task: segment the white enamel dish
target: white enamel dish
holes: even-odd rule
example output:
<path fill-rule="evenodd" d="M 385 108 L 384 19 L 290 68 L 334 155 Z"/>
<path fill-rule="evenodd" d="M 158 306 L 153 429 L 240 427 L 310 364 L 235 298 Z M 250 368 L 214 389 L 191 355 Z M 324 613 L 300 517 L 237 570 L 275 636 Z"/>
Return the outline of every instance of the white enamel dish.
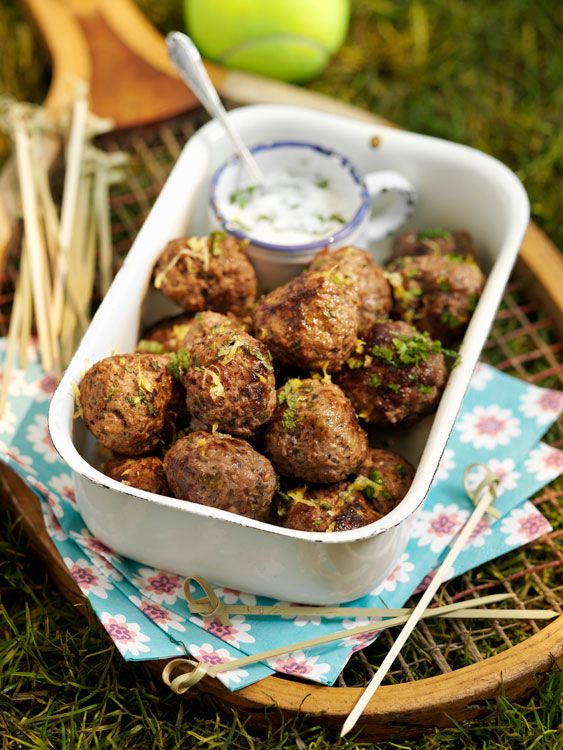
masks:
<path fill-rule="evenodd" d="M 470 230 L 479 245 L 487 282 L 461 347 L 461 363 L 453 370 L 436 415 L 387 444 L 417 465 L 416 476 L 406 498 L 389 514 L 366 528 L 333 534 L 287 530 L 208 507 L 144 492 L 109 479 L 95 468 L 101 459 L 81 420 L 73 420 L 75 387 L 85 370 L 96 361 L 115 352 L 134 351 L 140 328 L 175 310 L 158 295 L 146 294 L 154 261 L 168 240 L 187 234 L 205 234 L 209 229 L 207 207 L 211 175 L 233 152 L 219 124 L 207 124 L 190 139 L 82 341 L 53 398 L 48 420 L 54 445 L 72 470 L 79 510 L 92 533 L 117 552 L 144 563 L 184 575 L 198 574 L 221 585 L 291 601 L 322 604 L 351 600 L 372 590 L 385 576 L 404 549 L 415 514 L 427 494 L 516 257 L 529 217 L 529 204 L 521 183 L 507 167 L 489 156 L 467 147 L 420 135 L 296 107 L 257 105 L 233 110 L 230 115 L 247 144 L 295 138 L 339 150 L 366 173 L 378 170 L 397 170 L 415 186 L 420 200 L 406 228 L 441 227 Z M 388 243 L 381 243 L 372 248 L 377 261 L 386 258 Z"/>

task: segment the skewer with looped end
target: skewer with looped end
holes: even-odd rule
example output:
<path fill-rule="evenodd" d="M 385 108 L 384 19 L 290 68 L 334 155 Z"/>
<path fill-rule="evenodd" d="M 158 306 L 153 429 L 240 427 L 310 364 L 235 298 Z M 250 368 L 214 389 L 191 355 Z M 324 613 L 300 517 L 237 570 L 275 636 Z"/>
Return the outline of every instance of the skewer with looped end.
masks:
<path fill-rule="evenodd" d="M 464 479 L 465 489 L 476 505 L 476 509 L 457 538 L 451 551 L 415 609 L 383 610 L 381 615 L 390 619 L 375 621 L 350 629 L 291 644 L 237 659 L 213 665 L 191 659 L 181 658 L 171 660 L 164 668 L 162 675 L 164 681 L 176 694 L 183 694 L 207 676 L 214 677 L 226 672 L 293 652 L 366 633 L 374 633 L 401 624 L 407 623 L 401 634 L 404 644 L 406 627 L 410 626 L 407 637 L 419 619 L 433 617 L 476 618 L 549 619 L 558 615 L 553 610 L 522 610 L 476 609 L 480 605 L 503 601 L 511 597 L 506 594 L 492 595 L 430 608 L 426 606 L 436 591 L 440 582 L 463 547 L 481 517 L 490 507 L 496 496 L 495 488 L 499 481 L 486 466 L 472 465 L 466 468 Z M 228 627 L 230 613 L 243 611 L 248 614 L 280 614 L 284 609 L 296 614 L 309 610 L 328 616 L 351 616 L 352 612 L 365 615 L 374 612 L 375 608 L 346 608 L 318 607 L 306 608 L 287 605 L 276 605 L 272 607 L 224 605 L 219 599 L 208 582 L 199 576 L 193 576 L 186 579 L 184 589 L 190 611 L 208 618 L 215 618 Z M 470 488 L 469 473 L 476 468 L 484 469 L 485 476 L 475 489 Z M 204 590 L 204 596 L 195 599 L 190 589 L 190 581 L 194 581 Z M 391 649 L 389 655 L 400 650 L 402 644 Z M 404 612 L 400 616 L 389 617 L 398 611 Z M 362 704 L 358 703 L 354 710 L 359 710 Z M 349 730 L 345 724 L 343 732 Z"/>
<path fill-rule="evenodd" d="M 367 686 L 343 725 L 341 732 L 341 738 L 349 733 L 355 725 L 411 634 L 440 585 L 446 578 L 453 564 L 466 545 L 480 520 L 487 512 L 494 515 L 493 505 L 497 496 L 498 477 L 485 464 L 471 464 L 464 470 L 464 489 L 476 507 L 454 540 L 449 552 L 437 570 L 429 585 L 385 658 Z M 481 481 L 473 490 L 470 480 L 471 473 L 477 468 L 485 473 Z"/>

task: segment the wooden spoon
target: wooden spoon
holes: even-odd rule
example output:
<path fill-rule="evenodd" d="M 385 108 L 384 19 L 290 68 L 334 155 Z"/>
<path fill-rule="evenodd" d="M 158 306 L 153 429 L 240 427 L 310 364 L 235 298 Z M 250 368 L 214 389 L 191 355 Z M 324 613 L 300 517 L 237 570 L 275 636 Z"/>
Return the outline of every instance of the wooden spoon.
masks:
<path fill-rule="evenodd" d="M 53 70 L 50 88 L 44 106 L 55 115 L 68 110 L 78 80 L 86 81 L 90 88 L 90 107 L 94 114 L 112 119 L 116 129 L 127 129 L 170 118 L 200 106 L 199 102 L 180 80 L 167 55 L 164 39 L 131 0 L 22 0 L 33 19 L 51 54 Z M 287 103 L 312 107 L 353 117 L 382 122 L 379 118 L 328 97 L 279 82 L 205 63 L 211 80 L 221 95 L 239 103 Z M 19 215 L 17 180 L 13 164 L 8 164 L 0 176 L 0 271 L 4 266 L 6 252 Z M 47 166 L 51 166 L 59 152 L 59 143 L 52 139 L 45 149 Z"/>

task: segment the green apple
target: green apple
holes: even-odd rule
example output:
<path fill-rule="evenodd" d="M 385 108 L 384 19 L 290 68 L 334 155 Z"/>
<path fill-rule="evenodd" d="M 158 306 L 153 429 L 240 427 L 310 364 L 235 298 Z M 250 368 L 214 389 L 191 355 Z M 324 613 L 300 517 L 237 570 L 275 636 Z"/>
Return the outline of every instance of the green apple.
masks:
<path fill-rule="evenodd" d="M 326 65 L 330 57 L 341 45 L 346 34 L 349 18 L 349 0 L 184 0 L 186 20 L 188 31 L 203 56 L 227 66 L 293 82 L 306 81 L 318 75 Z"/>

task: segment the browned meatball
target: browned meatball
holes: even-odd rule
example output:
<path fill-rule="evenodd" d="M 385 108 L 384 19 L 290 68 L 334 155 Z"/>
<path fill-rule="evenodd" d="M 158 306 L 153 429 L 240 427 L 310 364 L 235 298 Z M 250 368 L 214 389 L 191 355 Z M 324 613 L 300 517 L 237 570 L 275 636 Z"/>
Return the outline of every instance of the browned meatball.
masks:
<path fill-rule="evenodd" d="M 181 379 L 186 391 L 188 411 L 207 426 L 217 425 L 220 430 L 244 437 L 252 435 L 260 425 L 269 420 L 275 408 L 276 402 L 274 370 L 270 355 L 266 347 L 244 331 L 221 321 L 209 326 L 210 318 L 208 313 L 205 319 L 196 323 L 187 340 L 191 357 L 189 368 L 184 372 Z"/>
<path fill-rule="evenodd" d="M 275 360 L 284 365 L 310 369 L 326 369 L 330 371 L 339 369 L 350 355 L 356 342 L 359 323 L 359 302 L 357 293 L 351 285 L 350 280 L 337 273 L 321 272 L 309 272 L 297 276 L 284 285 L 275 289 L 258 302 L 253 317 L 255 336 L 268 346 Z"/>
<path fill-rule="evenodd" d="M 166 496 L 170 494 L 162 460 L 154 455 L 138 458 L 115 458 L 106 462 L 102 468 L 103 473 L 115 480 L 124 484 L 143 490 Z"/>
<path fill-rule="evenodd" d="M 478 251 L 469 232 L 461 230 L 452 232 L 441 229 L 428 229 L 415 232 L 406 232 L 398 235 L 393 242 L 391 253 L 393 259 L 406 256 L 412 257 L 422 255 L 458 255 L 467 256 L 477 259 Z"/>
<path fill-rule="evenodd" d="M 421 331 L 426 331 L 433 337 L 444 343 L 450 343 L 461 337 L 465 331 L 484 285 L 484 275 L 472 259 L 465 259 L 460 256 L 444 256 L 428 255 L 416 257 L 406 257 L 391 262 L 388 267 L 388 277 L 393 289 L 394 303 L 393 313 L 397 316 L 411 323 Z"/>
<path fill-rule="evenodd" d="M 347 366 L 337 375 L 337 382 L 350 399 L 358 415 L 367 422 L 382 426 L 415 422 L 425 415 L 435 410 L 447 378 L 447 368 L 440 342 L 434 341 L 404 321 L 384 321 L 374 325 L 362 357 L 350 358 Z"/>
<path fill-rule="evenodd" d="M 165 455 L 164 465 L 169 485 L 174 495 L 178 498 L 225 510 L 259 520 L 267 520 L 276 482 L 275 473 L 268 459 L 258 453 L 246 442 L 223 434 L 198 431 L 177 440 Z"/>
<path fill-rule="evenodd" d="M 173 352 L 177 351 L 185 346 L 185 338 L 194 320 L 193 314 L 180 314 L 180 315 L 169 317 L 157 323 L 145 330 L 137 347 L 137 351 L 154 353 Z"/>
<path fill-rule="evenodd" d="M 351 246 L 347 246 L 333 251 L 328 246 L 315 255 L 310 267 L 311 271 L 328 271 L 333 269 L 341 274 L 346 279 L 351 279 L 358 293 L 360 302 L 360 323 L 358 331 L 358 335 L 361 339 L 368 335 L 371 328 L 376 320 L 387 317 L 392 305 L 391 289 L 385 277 L 384 270 L 375 263 L 372 254 L 368 251 Z"/>
<path fill-rule="evenodd" d="M 215 232 L 209 237 L 190 237 L 177 239 L 169 242 L 157 260 L 154 270 L 154 286 L 186 311 L 195 312 L 210 309 L 225 313 L 231 312 L 237 315 L 243 315 L 251 309 L 256 299 L 257 283 L 255 271 L 246 254 L 246 244 L 236 238 L 221 232 Z"/>
<path fill-rule="evenodd" d="M 113 355 L 96 363 L 86 372 L 80 384 L 79 393 L 80 404 L 86 425 L 103 446 L 115 452 L 128 456 L 143 455 L 155 450 L 171 437 L 179 418 L 185 415 L 181 389 L 168 369 L 169 359 L 166 355 L 137 354 Z"/>
<path fill-rule="evenodd" d="M 415 470 L 411 464 L 398 454 L 389 450 L 369 448 L 365 459 L 357 470 L 357 474 L 369 479 L 373 484 L 363 490 L 364 494 L 369 500 L 377 512 L 384 515 L 394 509 L 407 493 L 413 481 Z"/>
<path fill-rule="evenodd" d="M 337 484 L 320 487 L 301 487 L 284 493 L 278 505 L 278 522 L 282 527 L 298 530 L 321 532 L 329 532 L 346 531 L 364 526 L 377 520 L 381 517 L 366 500 L 360 491 L 354 488 L 351 483 L 341 482 Z"/>
<path fill-rule="evenodd" d="M 233 317 L 210 311 L 205 311 L 195 315 L 193 322 L 189 329 L 186 333 L 184 339 L 184 346 L 189 350 L 195 346 L 199 345 L 202 341 L 210 335 L 214 336 L 230 332 L 244 330 L 237 319 Z"/>
<path fill-rule="evenodd" d="M 303 479 L 310 482 L 325 484 L 339 481 L 348 475 L 363 460 L 368 446 L 366 433 L 360 427 L 351 404 L 338 386 L 313 379 L 291 379 L 279 390 L 277 396 L 278 405 L 265 434 L 265 451 L 278 471 L 283 475 Z"/>

